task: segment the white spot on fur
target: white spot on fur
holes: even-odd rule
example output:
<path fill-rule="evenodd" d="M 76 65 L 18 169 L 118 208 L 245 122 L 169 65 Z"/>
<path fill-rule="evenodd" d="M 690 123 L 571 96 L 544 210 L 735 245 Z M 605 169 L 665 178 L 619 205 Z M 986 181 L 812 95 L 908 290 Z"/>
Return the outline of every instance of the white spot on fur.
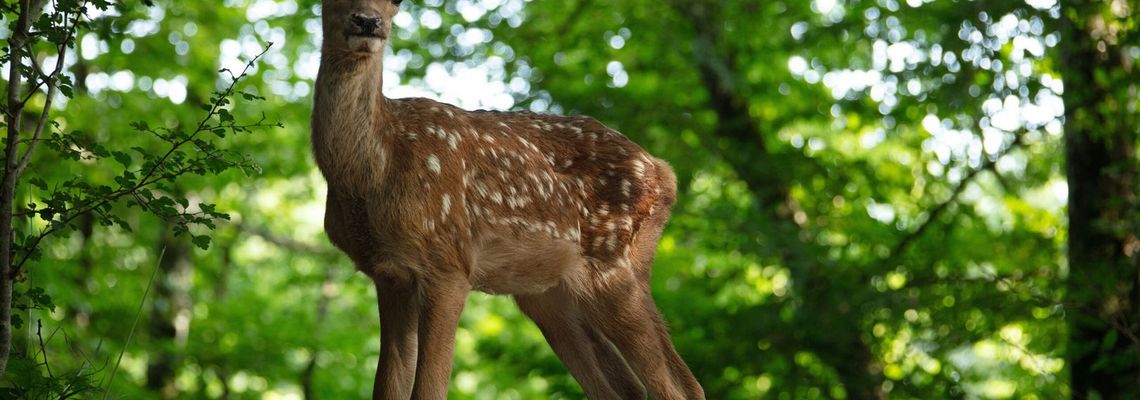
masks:
<path fill-rule="evenodd" d="M 427 166 L 431 171 L 437 174 L 441 174 L 441 168 L 440 161 L 436 155 L 432 154 L 426 159 Z"/>
<path fill-rule="evenodd" d="M 645 170 L 645 165 L 642 161 L 638 160 L 634 160 L 630 163 L 632 164 L 632 168 L 634 172 L 636 177 L 639 178 L 643 177 Z"/>
<path fill-rule="evenodd" d="M 451 203 L 451 199 L 449 194 L 443 194 L 441 201 L 441 221 L 446 219 L 447 215 L 449 214 Z"/>
<path fill-rule="evenodd" d="M 448 144 L 450 148 L 454 151 L 457 150 L 459 138 L 458 134 L 453 133 L 453 134 L 448 136 Z"/>

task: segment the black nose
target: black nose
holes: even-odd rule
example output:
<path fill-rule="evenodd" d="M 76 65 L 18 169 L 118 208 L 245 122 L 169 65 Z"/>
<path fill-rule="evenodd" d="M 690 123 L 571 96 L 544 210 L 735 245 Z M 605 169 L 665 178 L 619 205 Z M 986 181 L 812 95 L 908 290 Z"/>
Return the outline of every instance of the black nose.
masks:
<path fill-rule="evenodd" d="M 351 20 L 353 24 L 360 28 L 363 33 L 371 33 L 380 27 L 380 17 L 358 14 L 351 15 Z"/>

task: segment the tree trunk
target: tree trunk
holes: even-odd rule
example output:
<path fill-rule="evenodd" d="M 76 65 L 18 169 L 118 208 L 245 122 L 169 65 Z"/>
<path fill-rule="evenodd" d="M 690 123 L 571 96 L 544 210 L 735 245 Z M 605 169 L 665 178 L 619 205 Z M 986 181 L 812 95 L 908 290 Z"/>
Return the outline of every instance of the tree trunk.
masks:
<path fill-rule="evenodd" d="M 1064 100 L 1066 105 L 1065 146 L 1068 178 L 1069 250 L 1068 310 L 1069 342 L 1067 355 L 1073 399 L 1140 398 L 1140 269 L 1137 265 L 1140 248 L 1135 228 L 1137 221 L 1137 165 L 1136 158 L 1138 113 L 1128 105 L 1138 77 L 1122 52 L 1130 46 L 1119 42 L 1130 37 L 1123 26 L 1114 26 L 1128 17 L 1112 13 L 1109 1 L 1072 1 L 1063 14 L 1063 74 L 1065 82 Z"/>
<path fill-rule="evenodd" d="M 17 158 L 21 128 L 21 115 L 24 107 L 20 99 L 22 92 L 22 76 L 18 68 L 10 68 L 7 91 L 6 117 L 7 129 L 3 164 L 3 177 L 0 181 L 0 379 L 4 376 L 12 348 L 12 314 L 13 288 L 16 277 L 11 269 L 12 263 L 14 196 L 18 178 Z M 19 3 L 20 11 L 12 36 L 7 40 L 9 56 L 17 62 L 23 61 L 22 53 L 18 49 L 22 49 L 27 42 L 32 14 L 38 14 L 42 1 L 21 0 Z"/>
<path fill-rule="evenodd" d="M 317 311 L 316 330 L 322 329 L 328 315 L 328 309 L 331 298 L 332 291 L 326 290 L 333 282 L 334 277 L 332 267 L 330 266 L 325 268 L 325 275 L 319 288 L 320 293 L 317 305 Z M 318 361 L 319 348 L 315 346 L 310 347 L 311 356 L 306 366 L 302 372 L 300 380 L 302 385 L 303 400 L 313 400 L 317 398 L 314 383 L 314 378 Z"/>
<path fill-rule="evenodd" d="M 796 163 L 795 156 L 771 151 L 765 144 L 764 132 L 776 132 L 775 128 L 764 129 L 759 122 L 750 117 L 746 101 L 735 86 L 734 56 L 720 53 L 715 47 L 720 35 L 719 11 L 714 4 L 693 4 L 686 10 L 697 33 L 694 45 L 694 52 L 702 82 L 709 97 L 709 107 L 718 115 L 714 133 L 720 140 L 719 153 L 738 175 L 757 201 L 759 214 L 767 221 L 767 248 L 778 250 L 778 254 L 765 254 L 779 257 L 791 273 L 796 293 L 804 302 L 796 316 L 813 320 L 793 323 L 793 327 L 812 327 L 815 321 L 827 321 L 828 328 L 820 332 L 802 332 L 796 336 L 802 339 L 800 346 L 816 354 L 834 369 L 851 399 L 864 400 L 885 399 L 885 394 L 881 388 L 883 377 L 880 366 L 869 345 L 862 339 L 859 324 L 862 319 L 861 315 L 851 315 L 860 308 L 851 306 L 852 297 L 849 292 L 837 297 L 830 279 L 864 279 L 847 273 L 820 273 L 826 268 L 819 255 L 826 253 L 801 240 L 804 231 L 795 221 L 796 205 L 790 194 L 795 177 L 789 166 Z"/>

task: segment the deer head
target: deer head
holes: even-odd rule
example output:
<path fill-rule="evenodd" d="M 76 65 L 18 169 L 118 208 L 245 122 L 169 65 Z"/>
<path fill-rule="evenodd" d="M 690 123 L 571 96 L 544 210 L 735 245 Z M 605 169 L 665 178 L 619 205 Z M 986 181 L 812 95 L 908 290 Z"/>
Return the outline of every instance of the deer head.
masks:
<path fill-rule="evenodd" d="M 322 16 L 325 52 L 378 54 L 382 52 L 389 36 L 392 18 L 398 11 L 401 0 L 324 0 L 322 6 Z"/>

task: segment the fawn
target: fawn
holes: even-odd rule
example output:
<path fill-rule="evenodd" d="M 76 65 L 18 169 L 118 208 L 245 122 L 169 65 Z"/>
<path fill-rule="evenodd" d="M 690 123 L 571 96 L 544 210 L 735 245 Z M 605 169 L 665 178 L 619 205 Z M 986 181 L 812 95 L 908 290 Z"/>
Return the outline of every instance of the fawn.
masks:
<path fill-rule="evenodd" d="M 323 0 L 323 42 L 312 117 L 312 142 L 315 158 L 328 184 L 325 226 L 329 239 L 375 282 L 379 306 L 381 350 L 373 394 L 376 399 L 445 399 L 450 379 L 454 337 L 467 294 L 472 290 L 513 296 L 523 313 L 535 322 L 566 368 L 592 399 L 631 398 L 691 399 L 704 398 L 702 389 L 673 347 L 663 321 L 650 295 L 649 277 L 657 243 L 675 200 L 676 182 L 670 167 L 615 131 L 588 117 L 567 117 L 518 112 L 468 111 L 426 99 L 388 99 L 381 94 L 382 56 L 400 0 Z"/>

